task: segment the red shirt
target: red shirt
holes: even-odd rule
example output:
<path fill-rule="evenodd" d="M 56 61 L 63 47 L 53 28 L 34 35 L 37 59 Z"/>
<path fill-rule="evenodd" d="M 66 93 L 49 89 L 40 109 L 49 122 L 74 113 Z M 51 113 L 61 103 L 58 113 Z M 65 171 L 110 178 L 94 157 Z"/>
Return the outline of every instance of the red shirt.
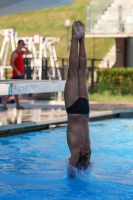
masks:
<path fill-rule="evenodd" d="M 14 64 L 15 66 L 20 72 L 23 77 L 24 73 L 24 65 L 23 52 L 21 51 L 22 52 L 15 51 L 17 54 L 17 56 L 15 60 L 14 59 Z M 13 77 L 18 76 L 17 72 L 13 69 L 13 73 L 12 71 Z"/>

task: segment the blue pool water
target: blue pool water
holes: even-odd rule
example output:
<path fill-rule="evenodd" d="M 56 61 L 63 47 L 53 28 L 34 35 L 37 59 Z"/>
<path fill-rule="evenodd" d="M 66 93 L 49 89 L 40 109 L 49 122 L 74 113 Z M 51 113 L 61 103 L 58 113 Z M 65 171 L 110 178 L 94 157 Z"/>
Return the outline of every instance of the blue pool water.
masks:
<path fill-rule="evenodd" d="M 2 138 L 0 138 L 0 200 L 120 200 L 133 199 L 133 119 L 114 119 L 103 121 L 90 123 L 90 132 L 92 153 L 91 164 L 89 168 L 84 172 L 77 173 L 75 179 L 70 179 L 67 175 L 67 160 L 70 155 L 66 141 L 66 128 L 62 128 L 53 130 L 49 130 Z"/>

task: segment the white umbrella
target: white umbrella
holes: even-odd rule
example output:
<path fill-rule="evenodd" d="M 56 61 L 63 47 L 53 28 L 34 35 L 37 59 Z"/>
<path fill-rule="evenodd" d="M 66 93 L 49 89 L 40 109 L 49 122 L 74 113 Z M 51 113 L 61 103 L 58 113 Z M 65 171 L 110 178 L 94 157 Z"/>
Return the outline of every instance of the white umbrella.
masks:
<path fill-rule="evenodd" d="M 72 4 L 73 0 L 0 0 L 0 15 L 7 15 L 15 13 L 25 12 L 29 11 L 42 9 L 47 8 L 53 7 L 66 5 L 71 4 Z"/>

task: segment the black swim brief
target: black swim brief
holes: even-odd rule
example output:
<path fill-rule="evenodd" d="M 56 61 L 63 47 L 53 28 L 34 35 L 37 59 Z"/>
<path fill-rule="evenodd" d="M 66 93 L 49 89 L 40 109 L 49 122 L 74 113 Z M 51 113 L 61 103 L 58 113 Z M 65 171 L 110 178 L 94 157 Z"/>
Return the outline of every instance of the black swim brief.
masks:
<path fill-rule="evenodd" d="M 89 114 L 90 108 L 89 107 L 89 103 L 88 99 L 84 98 L 78 98 L 73 105 L 67 108 L 66 109 L 67 113 L 70 114 Z"/>

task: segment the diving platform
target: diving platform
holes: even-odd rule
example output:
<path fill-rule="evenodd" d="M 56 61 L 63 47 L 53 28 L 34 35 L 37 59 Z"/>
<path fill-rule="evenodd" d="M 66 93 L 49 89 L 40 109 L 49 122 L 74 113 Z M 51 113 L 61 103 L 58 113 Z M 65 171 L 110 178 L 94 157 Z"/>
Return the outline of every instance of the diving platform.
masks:
<path fill-rule="evenodd" d="M 39 93 L 47 93 L 56 92 L 60 92 L 64 91 L 65 83 L 67 81 L 63 80 L 25 80 L 16 79 L 12 80 L 0 80 L 0 96 L 9 95 L 22 94 Z"/>

